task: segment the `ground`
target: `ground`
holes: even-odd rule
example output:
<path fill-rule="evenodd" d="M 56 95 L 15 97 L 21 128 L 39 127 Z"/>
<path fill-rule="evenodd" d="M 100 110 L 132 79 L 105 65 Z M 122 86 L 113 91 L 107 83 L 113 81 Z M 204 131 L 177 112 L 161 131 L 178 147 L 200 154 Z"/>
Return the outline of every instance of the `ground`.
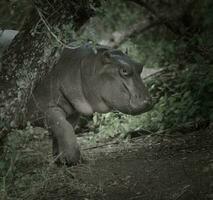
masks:
<path fill-rule="evenodd" d="M 87 162 L 74 167 L 59 167 L 54 164 L 51 154 L 51 138 L 45 130 L 38 128 L 34 128 L 24 132 L 19 133 L 21 137 L 26 137 L 26 132 L 29 132 L 26 140 L 18 147 L 16 156 L 11 166 L 13 173 L 12 178 L 6 178 L 5 190 L 1 197 L 2 199 L 23 200 L 91 200 L 174 200 L 209 200 L 213 199 L 213 133 L 212 126 L 195 132 L 182 134 L 177 132 L 170 135 L 153 134 L 141 136 L 127 141 L 115 142 L 93 146 L 87 142 L 86 136 L 78 138 L 81 145 L 82 151 Z"/>

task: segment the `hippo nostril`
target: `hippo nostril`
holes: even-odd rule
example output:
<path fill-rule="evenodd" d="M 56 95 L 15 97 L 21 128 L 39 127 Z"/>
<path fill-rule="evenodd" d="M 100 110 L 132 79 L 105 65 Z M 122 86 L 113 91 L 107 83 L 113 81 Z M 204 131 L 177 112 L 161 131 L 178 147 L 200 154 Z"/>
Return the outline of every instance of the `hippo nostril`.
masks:
<path fill-rule="evenodd" d="M 149 101 L 148 100 L 144 100 L 143 103 L 145 105 L 149 104 Z"/>
<path fill-rule="evenodd" d="M 151 98 L 144 100 L 143 103 L 144 107 L 151 108 L 152 106 L 152 102 Z"/>

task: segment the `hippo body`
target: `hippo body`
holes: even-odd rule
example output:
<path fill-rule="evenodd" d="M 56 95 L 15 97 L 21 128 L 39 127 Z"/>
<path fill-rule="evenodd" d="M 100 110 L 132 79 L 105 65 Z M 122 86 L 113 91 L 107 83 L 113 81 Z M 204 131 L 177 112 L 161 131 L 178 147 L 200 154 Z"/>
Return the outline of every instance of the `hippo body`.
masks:
<path fill-rule="evenodd" d="M 88 44 L 76 49 L 65 48 L 62 53 L 61 57 L 50 73 L 40 82 L 36 85 L 34 89 L 27 105 L 27 109 L 26 118 L 34 124 L 41 126 L 47 127 L 53 136 L 53 153 L 58 163 L 65 163 L 69 165 L 77 164 L 80 160 L 80 152 L 76 137 L 74 132 L 74 128 L 80 115 L 91 115 L 95 112 L 104 113 L 116 110 L 124 113 L 133 115 L 140 114 L 147 111 L 151 108 L 151 99 L 147 90 L 140 76 L 143 68 L 142 65 L 132 60 L 125 54 L 120 51 L 103 46 L 97 46 L 96 50 Z M 19 32 L 6 29 L 0 37 L 1 47 L 2 53 L 9 45 L 14 37 Z"/>
<path fill-rule="evenodd" d="M 53 136 L 53 153 L 59 163 L 64 163 L 71 165 L 78 163 L 80 159 L 80 152 L 74 131 L 74 127 L 80 115 L 91 115 L 95 112 L 104 113 L 116 110 L 127 114 L 136 115 L 148 111 L 151 107 L 151 99 L 147 90 L 140 76 L 142 69 L 142 65 L 132 60 L 125 54 L 118 50 L 111 49 L 103 46 L 98 46 L 95 51 L 90 45 L 86 45 L 76 49 L 71 49 L 65 48 L 58 62 L 50 73 L 36 86 L 28 103 L 27 108 L 30 121 L 35 122 L 44 122 Z"/>

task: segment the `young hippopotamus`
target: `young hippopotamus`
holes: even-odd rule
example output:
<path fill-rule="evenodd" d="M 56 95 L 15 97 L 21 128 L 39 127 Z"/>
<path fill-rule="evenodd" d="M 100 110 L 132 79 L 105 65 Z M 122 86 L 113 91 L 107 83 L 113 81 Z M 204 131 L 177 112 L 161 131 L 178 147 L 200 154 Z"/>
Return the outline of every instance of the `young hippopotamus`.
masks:
<path fill-rule="evenodd" d="M 134 61 L 127 55 L 118 50 L 112 49 L 102 46 L 97 46 L 96 50 L 89 45 L 84 46 L 76 49 L 65 48 L 59 61 L 48 75 L 35 87 L 30 100 L 27 106 L 28 111 L 28 115 L 33 122 L 44 121 L 53 136 L 53 153 L 57 158 L 57 162 L 73 165 L 78 163 L 81 157 L 78 143 L 74 131 L 74 127 L 80 115 L 91 115 L 95 112 L 104 113 L 116 110 L 126 114 L 137 115 L 146 112 L 152 107 L 151 98 L 140 76 L 143 68 L 142 65 Z"/>

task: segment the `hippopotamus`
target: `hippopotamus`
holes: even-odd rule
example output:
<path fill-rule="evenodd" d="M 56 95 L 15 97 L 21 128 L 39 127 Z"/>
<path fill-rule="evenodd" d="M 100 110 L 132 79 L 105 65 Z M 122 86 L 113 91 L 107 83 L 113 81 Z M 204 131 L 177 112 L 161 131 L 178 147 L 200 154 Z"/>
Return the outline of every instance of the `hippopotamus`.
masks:
<path fill-rule="evenodd" d="M 106 113 L 112 111 L 119 111 L 126 114 L 135 115 L 141 114 L 151 109 L 152 105 L 151 97 L 140 76 L 143 69 L 143 65 L 133 60 L 126 54 L 119 50 L 104 46 L 99 45 L 94 48 L 94 46 L 87 44 L 75 49 L 69 48 L 64 49 L 58 62 L 53 68 L 51 72 L 35 85 L 26 107 L 26 119 L 35 125 L 46 127 L 52 135 L 53 141 L 53 154 L 57 163 L 64 163 L 68 165 L 75 165 L 81 161 L 80 149 L 77 140 L 74 129 L 81 115 L 89 116 L 96 112 L 101 113 Z M 8 46 L 16 32 L 14 32 L 10 42 L 6 42 Z"/>
<path fill-rule="evenodd" d="M 126 114 L 137 115 L 148 111 L 152 106 L 151 98 L 140 76 L 144 66 L 132 60 L 129 56 L 118 50 L 102 46 L 98 46 L 94 49 L 91 45 L 85 45 L 76 49 L 65 48 L 58 62 L 47 76 L 40 82 L 36 86 L 28 103 L 27 108 L 30 114 L 30 121 L 44 122 L 53 136 L 53 153 L 59 163 L 65 163 L 69 165 L 77 164 L 81 159 L 79 147 L 74 130 L 74 128 L 80 115 L 91 115 L 96 112 L 101 113 L 106 113 L 112 111 L 119 111 Z"/>

